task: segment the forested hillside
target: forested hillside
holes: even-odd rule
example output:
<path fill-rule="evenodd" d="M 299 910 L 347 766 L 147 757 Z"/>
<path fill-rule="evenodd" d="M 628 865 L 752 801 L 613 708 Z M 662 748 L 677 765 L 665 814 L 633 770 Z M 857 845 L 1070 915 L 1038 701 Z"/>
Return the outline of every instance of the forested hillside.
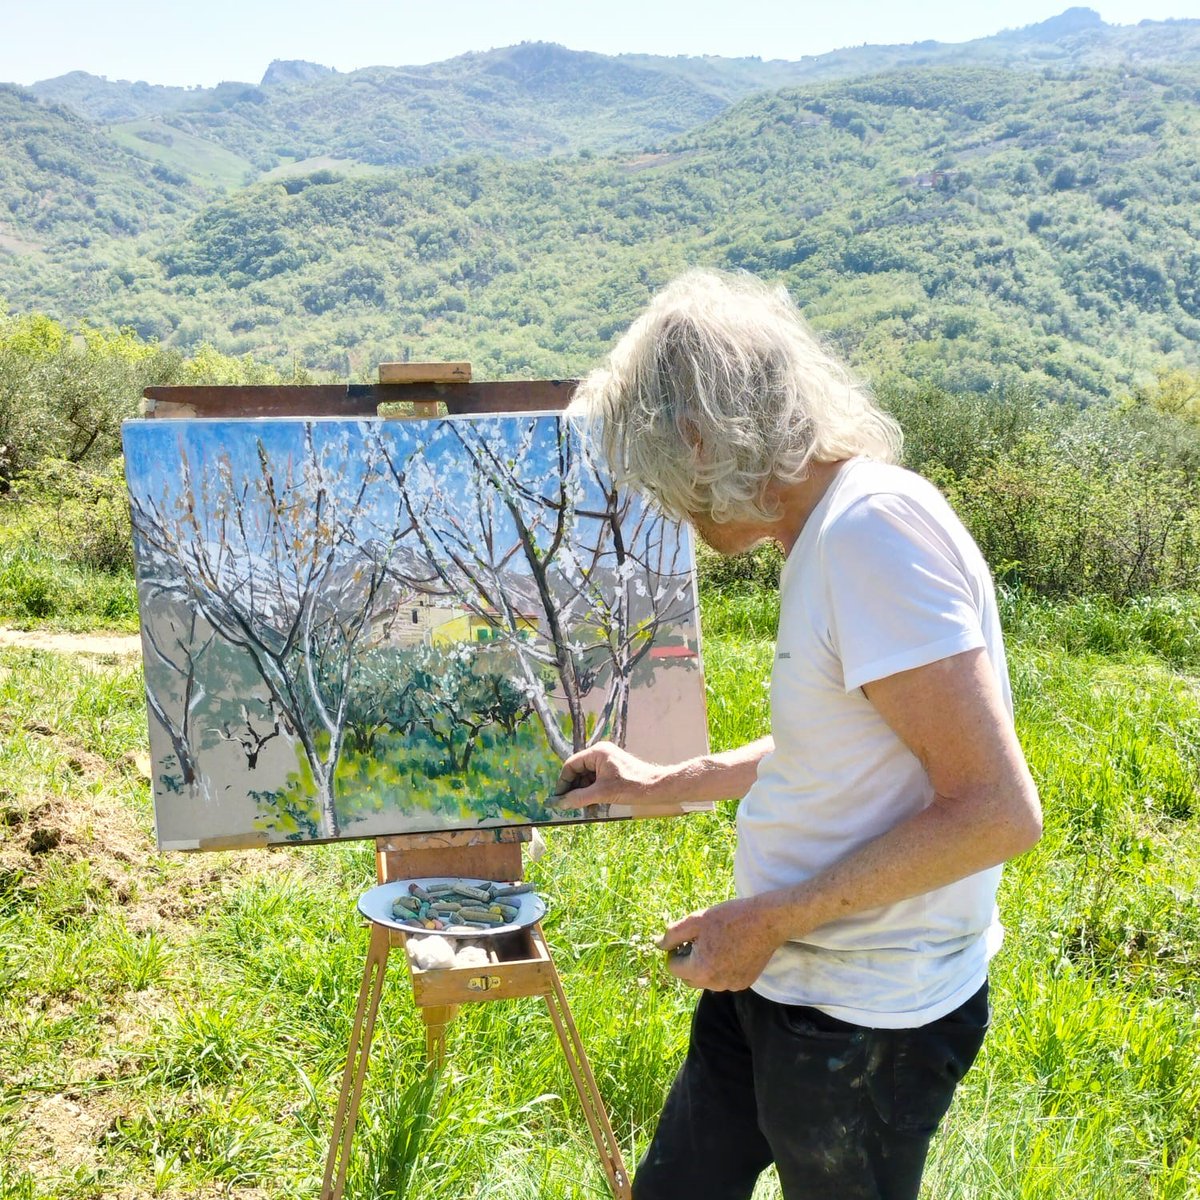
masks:
<path fill-rule="evenodd" d="M 1112 392 L 1167 357 L 1194 364 L 1200 324 L 1200 257 L 1192 231 L 1200 187 L 1196 156 L 1200 70 L 1096 71 L 1063 79 L 984 69 L 908 72 L 779 93 L 749 101 L 654 153 L 515 164 L 481 158 L 357 179 L 326 172 L 248 189 L 210 205 L 165 241 L 108 246 L 111 265 L 40 273 L 9 289 L 10 302 L 33 307 L 52 290 L 59 310 L 122 324 L 182 346 L 206 339 L 226 350 L 343 372 L 368 369 L 380 357 L 468 354 L 486 374 L 564 374 L 585 368 L 663 279 L 692 263 L 748 269 L 786 282 L 815 321 L 866 367 L 973 390 L 1020 379 L 1073 402 Z"/>
<path fill-rule="evenodd" d="M 420 165 L 470 153 L 519 158 L 630 145 L 684 131 L 714 116 L 727 106 L 729 100 L 706 86 L 673 72 L 549 44 L 529 43 L 421 67 L 373 67 L 342 75 L 310 64 L 273 65 L 260 85 L 231 83 L 194 91 L 111 83 L 76 73 L 34 86 L 35 93 L 70 105 L 87 118 L 107 122 L 152 117 L 156 138 L 146 144 L 150 155 L 174 133 L 201 137 L 241 157 L 252 174 L 318 156 L 373 165 Z M 738 96 L 770 86 L 748 78 L 735 89 Z"/>
<path fill-rule="evenodd" d="M 104 126 L 14 88 L 0 88 L 0 290 L 10 309 L 124 326 L 185 351 L 207 341 L 223 351 L 343 374 L 368 374 L 382 358 L 470 356 L 481 375 L 568 375 L 586 369 L 664 279 L 692 264 L 747 269 L 789 285 L 812 319 L 877 380 L 909 380 L 972 392 L 1020 383 L 1072 404 L 1127 391 L 1162 367 L 1200 362 L 1200 257 L 1193 228 L 1199 197 L 1200 65 L 1189 62 L 1198 21 L 1115 28 L 1074 9 L 1042 26 L 966 45 L 977 56 L 1021 52 L 1026 67 L 1048 45 L 1068 64 L 1125 50 L 1124 65 L 1069 70 L 930 66 L 766 92 L 725 108 L 728 94 L 799 65 L 716 59 L 615 60 L 533 43 L 405 72 L 382 68 L 342 76 L 305 63 L 274 63 L 260 89 L 232 84 L 204 93 L 129 85 L 158 116 Z M 286 149 L 291 173 L 237 185 Z M 402 146 L 437 163 L 389 169 Z M 1170 34 L 1178 49 L 1176 66 L 1138 64 L 1165 55 Z M 602 154 L 579 143 L 589 138 L 634 147 Z M 465 151 L 501 142 L 519 159 Z M 292 143 L 281 147 L 277 117 L 290 112 Z M 318 141 L 353 158 L 310 157 Z"/>
<path fill-rule="evenodd" d="M 0 83 L 0 281 L 8 261 L 1 255 L 23 248 L 81 246 L 108 237 L 126 237 L 143 232 L 166 218 L 183 216 L 198 209 L 210 195 L 168 169 L 125 152 L 102 130 L 63 106 L 41 104 L 29 91 Z"/>
<path fill-rule="evenodd" d="M 962 43 L 868 44 L 794 61 L 629 54 L 611 57 L 544 43 L 527 43 L 422 66 L 375 66 L 344 75 L 314 63 L 274 62 L 258 84 L 228 81 L 213 88 L 183 88 L 109 80 L 78 71 L 32 85 L 35 93 L 142 141 L 141 150 L 179 169 L 178 145 L 198 136 L 239 157 L 247 173 L 255 174 L 320 157 L 376 165 L 420 165 L 469 154 L 495 154 L 509 158 L 627 147 L 689 129 L 746 96 L 786 87 L 910 68 L 976 66 L 1077 71 L 1120 65 L 1194 62 L 1200 59 L 1200 21 L 1143 22 L 1136 26 L 1108 25 L 1091 9 L 1079 7 L 1037 24 Z"/>

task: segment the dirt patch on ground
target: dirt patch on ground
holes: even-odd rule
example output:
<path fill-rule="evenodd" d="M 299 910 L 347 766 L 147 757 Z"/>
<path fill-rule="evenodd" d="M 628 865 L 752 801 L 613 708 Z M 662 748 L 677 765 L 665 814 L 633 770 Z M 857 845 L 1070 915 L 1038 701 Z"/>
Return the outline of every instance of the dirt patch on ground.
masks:
<path fill-rule="evenodd" d="M 120 903 L 134 903 L 142 895 L 147 875 L 153 876 L 154 841 L 148 824 L 130 805 L 109 795 L 103 787 L 58 794 L 47 792 L 18 795 L 0 790 L 0 881 L 20 891 L 36 890 L 40 877 L 51 864 L 88 860 L 92 886 L 100 892 L 108 892 Z M 131 763 L 115 768 L 87 750 L 71 750 L 70 769 L 92 780 L 137 770 Z"/>
<path fill-rule="evenodd" d="M 120 905 L 126 925 L 134 932 L 194 921 L 229 888 L 236 888 L 245 875 L 295 869 L 291 857 L 266 850 L 241 851 L 236 854 L 161 854 L 155 842 L 151 805 L 137 796 L 151 778 L 151 759 L 146 751 L 129 752 L 111 761 L 97 754 L 69 732 L 37 720 L 20 720 L 0 711 L 0 735 L 47 741 L 82 785 L 50 791 L 44 778 L 28 791 L 0 789 L 0 888 L 33 897 L 47 869 L 86 859 L 90 891 L 99 907 L 111 899 Z M 28 632 L 0 628 L 0 644 L 101 657 L 96 669 L 104 670 L 126 656 L 141 653 L 137 635 Z"/>
<path fill-rule="evenodd" d="M 36 718 L 22 711 L 0 711 L 0 743 L 9 738 L 19 757 L 40 765 L 22 773 L 9 771 L 0 794 L 0 906 L 38 909 L 46 921 L 119 921 L 134 934 L 155 931 L 166 944 L 166 976 L 139 992 L 100 993 L 87 980 L 66 991 L 30 993 L 21 1007 L 0 1020 L 0 1041 L 18 1037 L 25 1022 L 61 1026 L 85 1005 L 82 1027 L 93 1029 L 77 1043 L 65 1041 L 61 1071 L 34 1056 L 5 1080 L 20 1099 L 20 1107 L 0 1122 L 0 1144 L 15 1133 L 13 1168 L 44 1182 L 104 1171 L 121 1159 L 120 1129 L 149 1112 L 136 1083 L 157 1028 L 168 1023 L 186 993 L 191 938 L 209 916 L 254 875 L 304 874 L 308 866 L 291 855 L 264 850 L 203 854 L 162 854 L 156 848 L 148 789 L 151 760 L 140 749 L 109 759 L 97 753 L 52 706 L 43 706 Z M 136 636 L 0 632 L 0 645 L 92 656 L 84 670 L 101 673 L 129 669 L 127 658 L 141 650 Z M 158 1191 L 151 1184 L 115 1183 L 103 1193 L 112 1200 L 268 1200 L 268 1190 L 216 1182 L 193 1187 L 179 1177 Z M 89 1027 L 99 997 L 103 1000 L 98 1028 Z"/>
<path fill-rule="evenodd" d="M 231 862 L 223 855 L 163 855 L 157 850 L 149 806 L 139 808 L 135 792 L 150 779 L 150 756 L 137 751 L 110 763 L 61 731 L 37 721 L 16 722 L 0 713 L 0 734 L 18 732 L 29 738 L 46 739 L 65 757 L 67 766 L 86 786 L 59 793 L 45 791 L 21 794 L 0 788 L 0 884 L 21 891 L 36 891 L 41 876 L 50 866 L 86 860 L 98 903 L 106 893 L 122 907 L 126 925 L 135 932 L 193 919 L 209 907 L 224 886 L 235 886 L 243 874 L 287 867 L 289 858 L 266 850 L 239 852 Z"/>
<path fill-rule="evenodd" d="M 63 795 L 19 796 L 0 790 L 0 889 L 34 896 L 47 869 L 86 859 L 91 901 L 98 908 L 115 900 L 130 931 L 139 932 L 197 920 L 249 874 L 295 870 L 291 857 L 267 850 L 241 851 L 236 854 L 163 854 L 157 850 L 149 812 L 139 812 L 127 799 L 115 797 L 102 788 Z M 132 759 L 115 768 L 92 754 L 82 769 L 92 777 L 141 772 Z"/>
<path fill-rule="evenodd" d="M 34 1096 L 27 1112 L 25 1125 L 22 1133 L 24 1155 L 39 1174 L 55 1173 L 68 1174 L 79 1169 L 93 1169 L 100 1165 L 99 1145 L 104 1128 L 110 1119 L 102 1107 L 79 1103 L 60 1094 Z"/>
<path fill-rule="evenodd" d="M 125 657 L 141 655 L 141 640 L 138 634 L 80 634 L 51 632 L 38 630 L 28 631 L 0 628 L 0 647 L 8 647 L 107 657 Z"/>

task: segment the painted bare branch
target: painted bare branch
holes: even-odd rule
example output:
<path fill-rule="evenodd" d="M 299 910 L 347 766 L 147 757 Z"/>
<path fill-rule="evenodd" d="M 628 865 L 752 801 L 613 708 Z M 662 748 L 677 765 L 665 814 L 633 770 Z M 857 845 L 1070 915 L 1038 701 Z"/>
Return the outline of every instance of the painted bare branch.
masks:
<path fill-rule="evenodd" d="M 220 739 L 238 744 L 246 758 L 248 770 L 257 769 L 258 760 L 263 748 L 267 743 L 280 735 L 281 727 L 279 715 L 275 713 L 273 704 L 267 702 L 268 717 L 272 722 L 269 728 L 259 729 L 255 727 L 254 718 L 245 703 L 240 705 L 240 721 L 236 723 L 231 720 L 226 720 L 216 732 Z"/>
<path fill-rule="evenodd" d="M 376 465 L 362 458 L 363 439 L 342 431 L 317 443 L 311 421 L 305 424 L 300 450 L 275 463 L 259 439 L 254 462 L 236 464 L 228 453 L 211 463 L 192 464 L 181 440 L 182 480 L 174 500 L 133 496 L 133 517 L 140 536 L 172 565 L 173 583 L 220 638 L 247 654 L 265 685 L 278 718 L 301 747 L 319 794 L 323 837 L 339 835 L 334 775 L 344 736 L 350 681 L 356 656 L 382 606 L 394 552 L 409 531 L 402 524 L 395 504 L 364 518 L 364 498 L 379 477 Z"/>
<path fill-rule="evenodd" d="M 492 422 L 440 422 L 429 429 L 423 449 L 427 455 L 441 441 L 453 442 L 465 467 L 451 479 L 434 477 L 420 453 L 400 463 L 382 442 L 378 448 L 401 496 L 409 523 L 438 582 L 469 610 L 489 622 L 517 665 L 522 685 L 554 751 L 560 758 L 606 737 L 625 742 L 631 677 L 663 628 L 687 620 L 695 607 L 680 528 L 652 514 L 638 498 L 621 491 L 581 449 L 567 421 L 555 421 L 555 442 L 548 452 L 537 441 L 541 418 L 529 418 L 515 440 L 500 436 Z M 590 720 L 584 701 L 597 687 L 605 690 L 598 718 Z M 560 712 L 543 679 L 549 667 L 555 680 Z"/>
<path fill-rule="evenodd" d="M 212 641 L 212 634 L 197 643 L 197 616 L 188 611 L 179 625 L 173 615 L 167 619 L 167 630 L 159 630 L 150 622 L 144 626 L 145 639 L 150 650 L 145 666 L 148 677 L 154 678 L 161 667 L 178 679 L 179 703 L 173 706 L 162 693 L 171 689 L 152 686 L 147 689 L 149 710 L 170 740 L 184 786 L 194 786 L 197 777 L 192 746 L 192 723 L 197 710 L 205 698 L 205 689 L 197 679 L 197 664 Z M 161 587 L 154 592 L 160 599 L 168 596 Z"/>

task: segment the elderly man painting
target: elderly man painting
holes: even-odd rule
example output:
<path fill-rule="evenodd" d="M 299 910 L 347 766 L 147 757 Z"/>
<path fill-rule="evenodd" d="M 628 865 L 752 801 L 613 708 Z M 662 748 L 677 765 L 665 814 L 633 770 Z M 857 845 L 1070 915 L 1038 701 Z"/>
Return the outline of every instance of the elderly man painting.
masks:
<path fill-rule="evenodd" d="M 991 578 L 976 546 L 935 487 L 896 464 L 899 429 L 812 336 L 788 298 L 748 278 L 692 272 L 664 290 L 580 389 L 571 408 L 589 420 L 614 471 L 727 555 L 773 538 L 787 555 L 781 578 L 781 613 L 771 685 L 771 736 L 735 750 L 669 766 L 650 764 L 606 743 L 570 757 L 562 776 L 563 806 L 619 802 L 647 814 L 687 801 L 741 798 L 734 874 L 737 896 L 674 923 L 661 940 L 675 974 L 700 990 L 689 1047 L 633 1186 L 636 1200 L 749 1198 L 760 1173 L 774 1161 L 786 1200 L 898 1200 L 916 1197 L 931 1137 L 982 1042 L 988 1019 L 987 966 L 1002 937 L 994 904 L 1001 863 L 1036 843 L 1041 829 L 1038 797 L 1014 733 L 1003 646 Z"/>

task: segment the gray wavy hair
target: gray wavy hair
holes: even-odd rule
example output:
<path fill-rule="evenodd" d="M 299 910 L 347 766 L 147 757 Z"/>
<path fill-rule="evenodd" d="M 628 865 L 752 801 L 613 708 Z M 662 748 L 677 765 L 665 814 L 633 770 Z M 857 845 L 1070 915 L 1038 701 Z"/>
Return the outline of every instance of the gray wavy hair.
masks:
<path fill-rule="evenodd" d="M 610 468 L 620 481 L 647 492 L 668 515 L 681 519 L 700 513 L 717 520 L 774 520 L 779 514 L 766 490 L 772 482 L 787 484 L 804 478 L 810 461 L 831 462 L 861 454 L 886 462 L 898 462 L 903 439 L 898 424 L 876 405 L 865 387 L 818 341 L 787 294 L 748 275 L 693 270 L 661 290 L 615 346 L 604 365 L 590 373 L 578 387 L 567 414 L 583 417 L 599 441 Z"/>

